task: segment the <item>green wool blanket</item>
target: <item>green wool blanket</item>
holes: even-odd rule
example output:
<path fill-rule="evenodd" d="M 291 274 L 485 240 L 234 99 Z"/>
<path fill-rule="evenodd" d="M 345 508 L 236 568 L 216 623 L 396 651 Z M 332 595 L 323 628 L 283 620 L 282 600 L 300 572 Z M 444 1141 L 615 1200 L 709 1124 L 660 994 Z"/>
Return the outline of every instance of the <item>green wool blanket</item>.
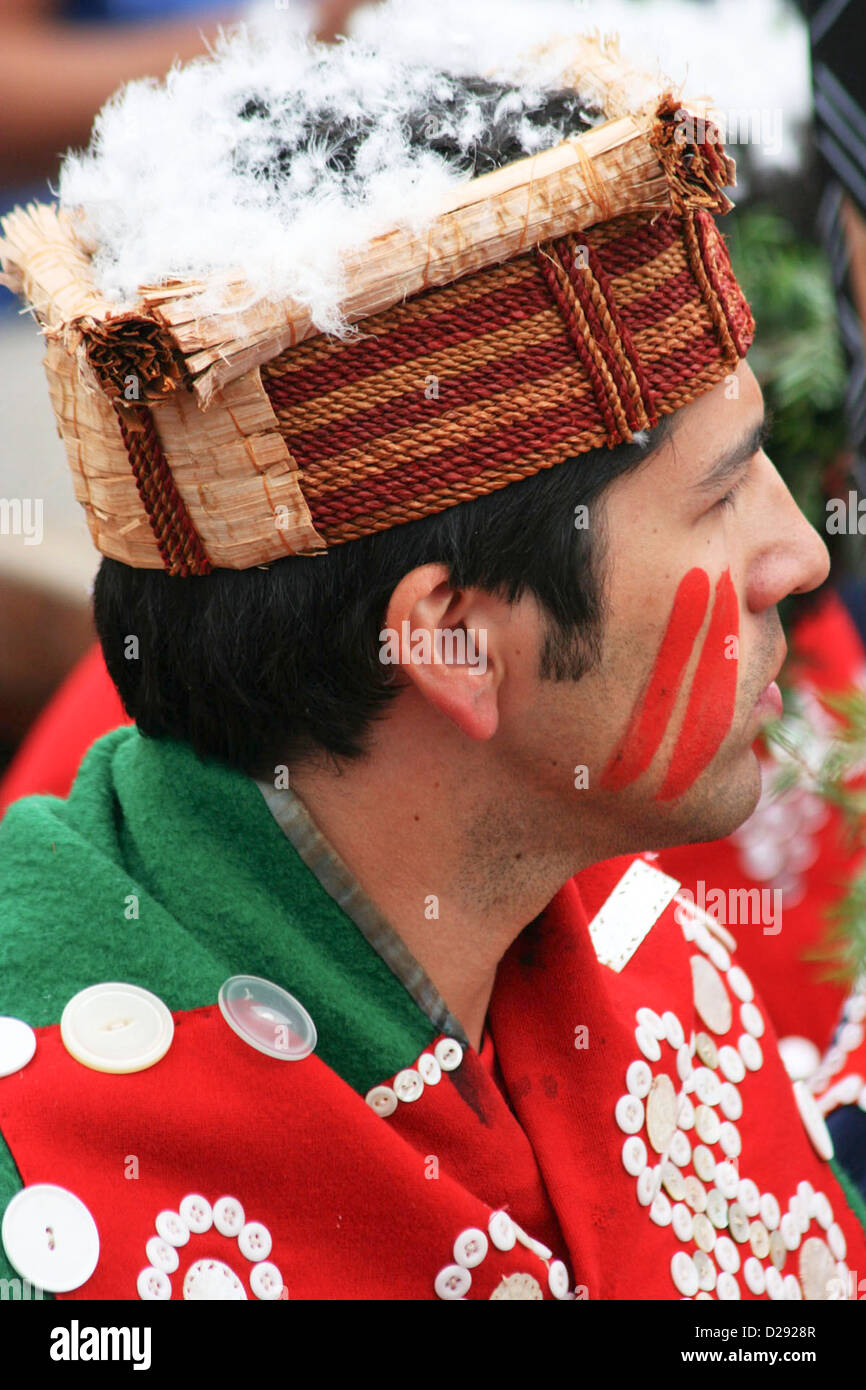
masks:
<path fill-rule="evenodd" d="M 143 738 L 135 728 L 123 727 L 98 740 L 88 752 L 68 799 L 37 795 L 12 804 L 0 827 L 0 1015 L 19 1017 L 35 1028 L 58 1023 L 67 1001 L 82 988 L 107 980 L 133 983 L 156 993 L 173 1012 L 215 1003 L 221 983 L 234 973 L 262 976 L 289 990 L 313 1016 L 318 1034 L 317 1055 L 361 1094 L 405 1065 L 435 1039 L 437 1031 L 376 952 L 309 871 L 275 821 L 254 781 L 214 761 L 201 761 L 185 743 Z M 0 1214 L 22 1183 L 6 1146 L 0 1140 Z M 13 1275 L 0 1248 L 0 1276 Z"/>

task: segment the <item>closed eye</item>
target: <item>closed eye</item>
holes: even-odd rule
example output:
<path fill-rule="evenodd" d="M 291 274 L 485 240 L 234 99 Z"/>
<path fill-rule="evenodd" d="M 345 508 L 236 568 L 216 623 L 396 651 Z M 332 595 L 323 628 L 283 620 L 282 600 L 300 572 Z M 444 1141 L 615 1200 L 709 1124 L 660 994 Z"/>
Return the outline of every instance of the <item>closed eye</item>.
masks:
<path fill-rule="evenodd" d="M 745 485 L 748 474 L 748 469 L 728 491 L 724 496 L 719 499 L 715 505 L 716 507 L 733 508 L 735 503 L 735 498 Z"/>

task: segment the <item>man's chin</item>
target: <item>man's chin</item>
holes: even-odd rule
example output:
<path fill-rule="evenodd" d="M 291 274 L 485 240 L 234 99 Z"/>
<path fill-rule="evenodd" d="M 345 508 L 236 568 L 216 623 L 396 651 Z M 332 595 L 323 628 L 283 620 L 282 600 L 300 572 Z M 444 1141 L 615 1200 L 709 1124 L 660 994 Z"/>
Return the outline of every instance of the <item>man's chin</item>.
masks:
<path fill-rule="evenodd" d="M 750 748 L 737 759 L 734 768 L 720 769 L 718 758 L 695 783 L 691 789 L 672 806 L 670 817 L 664 816 L 665 845 L 701 843 L 725 838 L 746 821 L 755 809 L 760 799 L 762 784 L 760 765 L 754 752 Z"/>

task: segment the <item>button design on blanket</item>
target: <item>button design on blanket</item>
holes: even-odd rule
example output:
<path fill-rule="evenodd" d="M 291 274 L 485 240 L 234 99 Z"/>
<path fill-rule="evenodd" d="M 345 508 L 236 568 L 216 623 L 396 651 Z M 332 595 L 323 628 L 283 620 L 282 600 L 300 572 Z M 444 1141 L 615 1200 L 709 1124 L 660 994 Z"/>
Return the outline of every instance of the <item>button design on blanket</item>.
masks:
<path fill-rule="evenodd" d="M 660 1041 L 651 1009 L 635 1011 L 637 1056 L 626 1068 L 627 1093 L 617 1100 L 612 1116 L 625 1134 L 620 1161 L 634 1184 L 635 1199 L 650 1221 L 671 1232 L 684 1249 L 671 1258 L 670 1278 L 684 1298 L 740 1299 L 742 1280 L 751 1294 L 776 1298 L 846 1297 L 850 1283 L 844 1234 L 825 1195 L 803 1179 L 783 1210 L 774 1194 L 762 1191 L 749 1176 L 740 1176 L 739 1162 L 745 1146 L 738 1123 L 745 1109 L 738 1084 L 745 1081 L 744 1093 L 765 1061 L 759 1040 L 767 1026 L 745 973 L 728 962 L 727 981 L 719 974 L 723 956 L 711 950 L 711 929 L 685 912 L 680 923 L 685 936 L 712 959 L 691 956 L 695 1007 L 704 1024 L 719 1037 L 700 1032 L 686 1044 L 684 1028 L 669 1011 L 662 1015 L 664 1038 Z M 820 1154 L 830 1141 L 821 1114 L 808 1086 L 795 1087 L 807 1127 Z M 660 1069 L 649 1065 L 647 1040 L 667 1053 Z"/>
<path fill-rule="evenodd" d="M 10 1076 L 24 1068 L 31 1061 L 36 1049 L 36 1034 L 25 1022 L 13 1017 L 0 1016 L 0 1077 Z"/>
<path fill-rule="evenodd" d="M 96 1269 L 99 1257 L 99 1236 L 95 1221 L 85 1204 L 69 1190 L 50 1184 L 34 1184 L 19 1191 L 8 1204 L 3 1217 L 0 1237 L 10 1262 L 19 1274 L 34 1286 L 53 1293 L 69 1292 L 84 1285 Z"/>
<path fill-rule="evenodd" d="M 91 1069 L 112 1074 L 127 1074 L 147 1069 L 160 1061 L 170 1048 L 174 1033 L 173 1019 L 165 1004 L 150 991 L 131 984 L 108 982 L 88 987 L 74 996 L 64 1008 L 60 1022 L 61 1038 L 67 1050 L 77 1061 Z"/>
<path fill-rule="evenodd" d="M 226 1022 L 241 1039 L 257 1050 L 275 1059 L 296 1061 L 305 1059 L 314 1052 L 317 1042 L 316 1028 L 310 1015 L 297 999 L 279 986 L 261 977 L 240 975 L 231 977 L 220 987 L 218 998 L 219 1007 Z"/>
<path fill-rule="evenodd" d="M 182 1297 L 189 1301 L 242 1301 L 248 1299 L 247 1290 L 237 1269 L 214 1255 L 214 1234 L 210 1235 L 202 1258 L 195 1259 L 197 1237 L 214 1231 L 232 1245 L 227 1247 L 237 1251 L 252 1268 L 249 1277 L 249 1289 L 257 1299 L 267 1301 L 287 1297 L 279 1268 L 268 1260 L 274 1242 L 269 1229 L 259 1221 L 247 1221 L 242 1204 L 235 1197 L 225 1196 L 212 1203 L 200 1194 L 190 1193 L 181 1200 L 178 1213 L 167 1208 L 158 1214 L 155 1224 L 158 1233 L 147 1240 L 145 1251 L 149 1264 L 138 1275 L 136 1287 L 140 1298 L 147 1301 L 170 1300 L 173 1288 L 171 1277 L 180 1267 L 182 1253 L 189 1262 L 183 1276 Z"/>

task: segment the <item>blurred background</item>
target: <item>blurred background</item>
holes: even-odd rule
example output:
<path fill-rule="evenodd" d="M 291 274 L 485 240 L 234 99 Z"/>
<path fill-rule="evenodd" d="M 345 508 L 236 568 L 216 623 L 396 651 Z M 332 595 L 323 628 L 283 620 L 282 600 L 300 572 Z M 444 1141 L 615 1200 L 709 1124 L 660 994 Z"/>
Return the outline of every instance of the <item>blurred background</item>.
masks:
<path fill-rule="evenodd" d="M 658 53 L 665 72 L 692 94 L 709 94 L 727 122 L 726 142 L 738 165 L 737 208 L 723 228 L 758 323 L 758 340 L 749 357 L 777 417 L 770 452 L 807 514 L 833 548 L 833 583 L 864 634 L 864 540 L 861 534 L 826 535 L 826 499 L 866 494 L 866 375 L 864 371 L 864 323 L 866 319 L 866 118 L 863 113 L 862 0 L 750 0 L 574 0 L 583 27 L 619 32 L 624 53 L 641 63 Z M 125 79 L 163 75 L 173 62 L 203 53 L 220 26 L 270 8 L 278 22 L 308 24 L 326 41 L 363 20 L 350 0 L 277 0 L 251 7 L 200 0 L 0 0 L 0 101 L 2 105 L 0 215 L 33 197 L 50 202 L 62 151 L 86 144 L 95 112 Z M 33 322 L 10 293 L 0 288 L 0 499 L 42 499 L 41 533 L 17 534 L 8 508 L 0 513 L 0 764 L 3 769 L 64 677 L 93 643 L 89 593 L 98 560 L 73 491 L 41 368 L 42 344 Z"/>

